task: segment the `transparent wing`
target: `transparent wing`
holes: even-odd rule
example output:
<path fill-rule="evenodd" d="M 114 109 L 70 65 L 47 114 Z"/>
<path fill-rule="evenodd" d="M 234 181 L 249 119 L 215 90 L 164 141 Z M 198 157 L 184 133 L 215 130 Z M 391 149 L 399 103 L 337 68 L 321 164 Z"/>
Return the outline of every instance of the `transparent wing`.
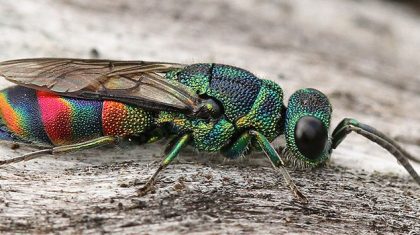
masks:
<path fill-rule="evenodd" d="M 123 61 L 55 58 L 37 58 L 33 59 L 23 59 L 0 62 L 0 75 L 6 79 L 19 85 L 29 87 L 34 89 L 48 91 L 60 94 L 60 95 L 80 98 L 103 99 L 110 99 L 132 104 L 149 109 L 155 110 L 180 111 L 184 113 L 194 113 L 199 107 L 202 100 L 186 86 L 177 82 L 168 80 L 163 77 L 164 74 L 170 71 L 183 68 L 186 66 L 181 64 L 138 61 Z"/>

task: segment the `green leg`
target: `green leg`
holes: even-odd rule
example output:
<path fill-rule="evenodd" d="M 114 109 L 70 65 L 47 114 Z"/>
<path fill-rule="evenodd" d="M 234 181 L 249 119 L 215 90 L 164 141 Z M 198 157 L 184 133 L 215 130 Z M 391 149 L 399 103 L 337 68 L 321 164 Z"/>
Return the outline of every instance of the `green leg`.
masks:
<path fill-rule="evenodd" d="M 0 161 L 0 166 L 23 161 L 27 161 L 33 159 L 38 158 L 45 155 L 56 155 L 64 153 L 74 152 L 78 151 L 97 147 L 110 144 L 113 144 L 117 142 L 117 138 L 110 136 L 104 136 L 95 139 L 80 143 L 76 144 L 60 146 L 41 150 L 29 153 L 22 156 L 10 159 Z"/>
<path fill-rule="evenodd" d="M 420 159 L 418 159 L 413 156 L 400 147 L 395 141 L 391 139 L 381 132 L 370 126 L 359 122 L 357 120 L 349 118 L 344 118 L 338 125 L 335 129 L 332 134 L 332 149 L 337 148 L 339 144 L 343 141 L 348 134 L 352 132 L 355 132 L 363 136 L 376 143 L 391 153 L 408 172 L 420 186 L 420 177 L 411 165 L 408 159 L 409 159 L 415 162 L 420 163 Z"/>
<path fill-rule="evenodd" d="M 138 190 L 138 194 L 141 196 L 145 195 L 147 192 L 151 191 L 156 180 L 158 174 L 168 166 L 178 155 L 181 149 L 187 145 L 191 137 L 191 135 L 189 134 L 185 134 L 178 139 L 162 162 L 161 163 L 159 167 L 153 175 L 152 175 L 144 186 Z"/>
<path fill-rule="evenodd" d="M 141 134 L 141 135 L 135 137 L 131 137 L 135 142 L 136 140 L 139 144 L 152 143 L 153 143 L 162 139 L 163 138 L 167 137 L 169 133 L 163 128 L 156 128 L 154 129 L 149 131 Z"/>
<path fill-rule="evenodd" d="M 247 150 L 248 146 L 251 141 L 251 135 L 247 132 L 245 132 L 236 140 L 231 144 L 225 148 L 222 149 L 221 152 L 224 156 L 231 159 L 235 159 L 243 155 L 246 150 Z"/>
<path fill-rule="evenodd" d="M 289 174 L 287 170 L 285 169 L 284 164 L 278 153 L 277 153 L 265 136 L 258 132 L 253 130 L 252 129 L 249 133 L 255 138 L 266 155 L 270 160 L 274 168 L 278 170 L 283 176 L 285 180 L 287 185 L 291 190 L 297 199 L 301 201 L 303 203 L 308 203 L 308 199 L 302 194 L 294 183 Z"/>

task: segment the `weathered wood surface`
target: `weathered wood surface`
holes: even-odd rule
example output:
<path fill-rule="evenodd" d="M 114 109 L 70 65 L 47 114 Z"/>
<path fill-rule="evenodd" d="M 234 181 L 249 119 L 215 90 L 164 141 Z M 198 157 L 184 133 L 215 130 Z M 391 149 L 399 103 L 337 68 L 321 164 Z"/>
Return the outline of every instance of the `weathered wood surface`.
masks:
<path fill-rule="evenodd" d="M 286 99 L 299 87 L 313 87 L 323 91 L 330 97 L 334 107 L 333 126 L 344 117 L 351 116 L 373 125 L 399 140 L 401 144 L 416 156 L 420 156 L 420 78 L 418 71 L 420 64 L 420 19 L 416 12 L 406 7 L 386 1 L 303 1 L 185 1 L 61 1 L 4 1 L 0 5 L 0 59 L 46 56 L 67 57 L 90 57 L 155 60 L 189 63 L 205 61 L 226 63 L 249 69 L 262 77 L 276 81 L 284 87 Z M 156 192 L 142 197 L 136 197 L 135 192 L 157 166 L 164 143 L 144 146 L 128 143 L 116 148 L 105 148 L 67 155 L 56 159 L 47 157 L 34 161 L 16 164 L 0 168 L 0 233 L 106 233 L 201 233 L 205 234 L 226 233 L 284 233 L 288 232 L 328 234 L 381 233 L 420 233 L 420 189 L 388 153 L 362 138 L 353 135 L 334 152 L 330 166 L 312 171 L 291 171 L 291 175 L 310 199 L 310 205 L 303 206 L 294 201 L 280 178 L 276 176 L 261 153 L 239 162 L 225 162 L 218 156 L 204 156 L 190 150 L 183 153 L 179 161 L 168 169 L 160 178 Z M 2 145 L 0 158 L 4 159 L 28 152 L 28 147 L 12 151 L 8 145 Z M 10 85 L 0 80 L 2 87 Z"/>

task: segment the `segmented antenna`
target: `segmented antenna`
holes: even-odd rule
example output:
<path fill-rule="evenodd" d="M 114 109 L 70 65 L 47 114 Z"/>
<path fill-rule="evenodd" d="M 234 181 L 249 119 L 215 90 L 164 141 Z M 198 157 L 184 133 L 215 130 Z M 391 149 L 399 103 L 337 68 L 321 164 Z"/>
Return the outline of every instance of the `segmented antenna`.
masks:
<path fill-rule="evenodd" d="M 414 179 L 416 183 L 420 185 L 420 177 L 408 160 L 411 160 L 415 162 L 420 163 L 420 159 L 418 159 L 413 156 L 399 146 L 396 141 L 393 140 L 387 136 L 383 133 L 372 127 L 366 124 L 361 123 L 354 119 L 348 118 L 344 118 L 338 125 L 333 132 L 332 137 L 332 148 L 335 149 L 344 139 L 350 132 L 355 132 L 363 136 L 376 143 L 385 149 L 392 154 Z"/>

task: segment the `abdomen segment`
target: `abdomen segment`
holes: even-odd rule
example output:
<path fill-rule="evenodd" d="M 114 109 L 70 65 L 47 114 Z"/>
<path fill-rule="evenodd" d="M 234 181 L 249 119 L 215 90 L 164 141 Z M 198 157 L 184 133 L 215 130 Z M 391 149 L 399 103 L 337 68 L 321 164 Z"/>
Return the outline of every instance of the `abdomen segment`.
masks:
<path fill-rule="evenodd" d="M 137 107 L 113 101 L 87 100 L 59 96 L 51 93 L 40 91 L 18 86 L 16 86 L 0 91 L 0 139 L 9 140 L 34 144 L 51 145 L 63 145 L 76 143 L 100 137 L 104 135 L 121 136 L 135 135 L 140 133 L 146 131 L 154 125 L 154 113 L 146 111 Z"/>
<path fill-rule="evenodd" d="M 38 103 L 41 115 L 42 125 L 50 140 L 53 145 L 62 145 L 80 142 L 95 138 L 102 136 L 102 122 L 101 118 L 102 108 L 102 102 L 94 100 L 85 100 L 70 98 L 66 98 L 50 93 L 39 91 L 37 91 Z"/>
<path fill-rule="evenodd" d="M 51 143 L 45 131 L 41 117 L 41 112 L 39 108 L 37 96 L 35 90 L 30 89 L 23 87 L 15 86 L 1 91 L 0 94 L 0 110 L 2 135 L 0 138 L 7 140 L 11 140 L 50 145 Z"/>

